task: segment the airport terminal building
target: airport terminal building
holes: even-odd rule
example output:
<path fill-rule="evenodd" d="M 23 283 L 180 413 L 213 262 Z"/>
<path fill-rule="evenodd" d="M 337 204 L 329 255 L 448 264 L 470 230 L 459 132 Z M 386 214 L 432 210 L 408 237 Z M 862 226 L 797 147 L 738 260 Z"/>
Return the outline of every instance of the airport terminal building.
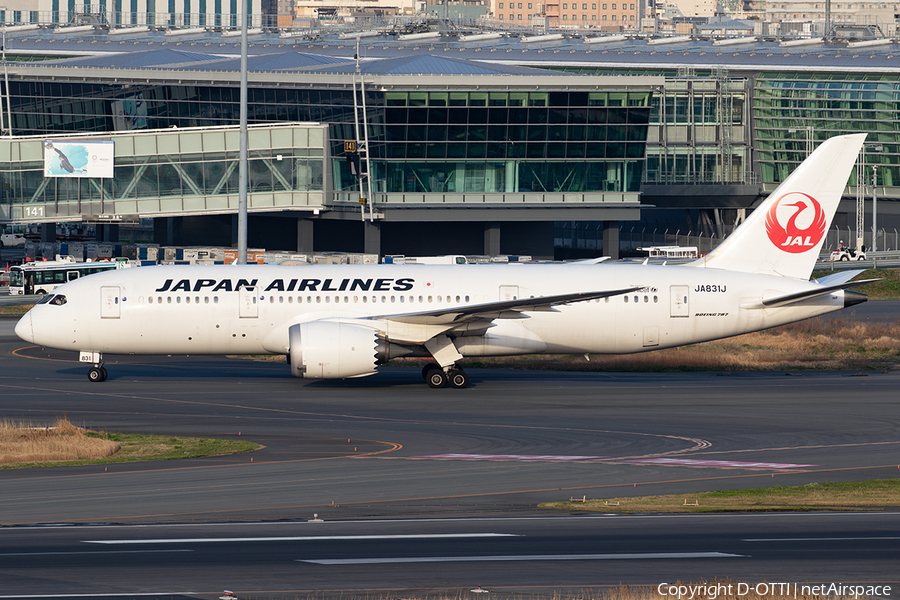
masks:
<path fill-rule="evenodd" d="M 592 223 L 604 253 L 614 255 L 629 229 L 684 225 L 695 233 L 721 237 L 825 138 L 844 133 L 869 132 L 863 167 L 850 181 L 871 183 L 876 165 L 879 229 L 894 227 L 900 194 L 900 151 L 897 140 L 900 76 L 891 45 L 855 50 L 843 42 L 789 47 L 772 41 L 723 47 L 713 40 L 586 39 L 571 37 L 539 44 L 508 37 L 473 44 L 450 36 L 417 45 L 379 38 L 360 40 L 360 61 L 354 44 L 333 40 L 261 40 L 249 47 L 250 245 L 277 249 L 362 251 L 384 254 L 459 253 L 552 255 L 563 224 Z M 79 220 L 99 215 L 154 219 L 157 242 L 229 245 L 235 240 L 239 59 L 235 42 L 209 38 L 193 42 L 88 40 L 66 42 L 24 34 L 8 43 L 9 94 L 2 99 L 5 136 L 0 144 L 0 222 Z M 113 140 L 116 166 L 111 178 L 47 178 L 43 172 L 46 141 Z M 835 223 L 849 232 L 856 220 L 852 187 Z"/>

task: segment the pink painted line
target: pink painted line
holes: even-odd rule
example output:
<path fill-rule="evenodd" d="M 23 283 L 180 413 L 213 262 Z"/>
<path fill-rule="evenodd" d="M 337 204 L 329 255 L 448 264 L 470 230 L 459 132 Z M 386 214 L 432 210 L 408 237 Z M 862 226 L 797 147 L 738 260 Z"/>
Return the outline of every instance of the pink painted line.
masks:
<path fill-rule="evenodd" d="M 819 466 L 821 465 L 785 463 L 753 462 L 726 461 L 714 460 L 681 459 L 669 458 L 653 458 L 651 459 L 639 459 L 624 461 L 629 463 L 646 464 L 657 464 L 666 465 L 720 467 L 731 468 L 764 469 L 790 469 Z"/>
<path fill-rule="evenodd" d="M 579 461 L 599 459 L 605 458 L 600 456 L 581 456 L 559 455 L 523 455 L 501 454 L 443 454 L 416 456 L 410 457 L 416 459 L 451 459 L 474 460 L 498 460 L 531 461 Z"/>

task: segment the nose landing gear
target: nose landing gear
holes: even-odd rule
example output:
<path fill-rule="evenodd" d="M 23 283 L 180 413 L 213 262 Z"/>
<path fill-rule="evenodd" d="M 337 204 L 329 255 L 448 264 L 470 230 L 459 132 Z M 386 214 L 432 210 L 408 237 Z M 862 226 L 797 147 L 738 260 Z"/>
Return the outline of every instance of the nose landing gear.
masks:
<path fill-rule="evenodd" d="M 92 382 L 102 382 L 106 380 L 108 376 L 108 372 L 103 366 L 102 357 L 102 353 L 96 352 L 80 351 L 79 361 L 83 363 L 92 363 L 93 365 L 88 371 L 88 379 Z"/>
<path fill-rule="evenodd" d="M 89 381 L 94 382 L 101 382 L 106 380 L 108 376 L 107 370 L 102 366 L 95 366 L 88 370 L 88 377 Z"/>

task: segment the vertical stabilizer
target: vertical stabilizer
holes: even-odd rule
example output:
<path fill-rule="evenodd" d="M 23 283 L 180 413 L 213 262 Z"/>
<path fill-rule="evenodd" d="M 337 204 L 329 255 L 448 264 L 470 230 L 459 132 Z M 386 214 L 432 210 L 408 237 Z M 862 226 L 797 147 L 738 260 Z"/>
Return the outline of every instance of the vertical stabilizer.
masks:
<path fill-rule="evenodd" d="M 830 138 L 821 145 L 802 163 L 789 176 L 723 243 L 703 258 L 690 264 L 692 266 L 780 276 L 808 280 L 817 259 L 821 245 L 830 226 L 866 135 L 855 134 Z"/>

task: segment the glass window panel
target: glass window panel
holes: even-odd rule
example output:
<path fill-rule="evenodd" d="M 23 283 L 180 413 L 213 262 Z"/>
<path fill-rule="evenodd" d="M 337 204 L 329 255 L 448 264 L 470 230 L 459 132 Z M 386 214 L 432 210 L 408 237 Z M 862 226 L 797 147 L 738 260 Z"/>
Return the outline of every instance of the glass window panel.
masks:
<path fill-rule="evenodd" d="M 467 106 L 468 100 L 468 93 L 464 92 L 450 92 L 448 102 L 450 106 Z"/>
<path fill-rule="evenodd" d="M 487 123 L 487 115 L 488 111 L 487 108 L 471 107 L 469 110 L 468 122 L 476 124 L 483 124 Z"/>
<path fill-rule="evenodd" d="M 446 144 L 429 143 L 427 146 L 427 158 L 444 158 L 446 154 Z"/>
<path fill-rule="evenodd" d="M 469 106 L 487 106 L 488 94 L 487 92 L 469 92 Z"/>
<path fill-rule="evenodd" d="M 536 107 L 544 107 L 548 106 L 548 92 L 530 92 L 529 95 L 528 105 Z"/>

